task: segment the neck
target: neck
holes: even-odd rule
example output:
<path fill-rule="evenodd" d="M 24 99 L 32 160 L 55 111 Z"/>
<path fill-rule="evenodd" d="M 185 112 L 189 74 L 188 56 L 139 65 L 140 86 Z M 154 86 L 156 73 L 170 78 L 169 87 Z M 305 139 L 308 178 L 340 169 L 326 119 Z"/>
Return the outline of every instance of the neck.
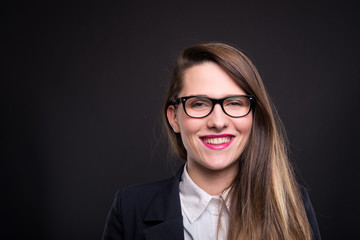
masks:
<path fill-rule="evenodd" d="M 238 168 L 237 161 L 233 165 L 221 170 L 213 170 L 192 162 L 188 161 L 187 166 L 187 170 L 190 177 L 194 183 L 206 192 L 211 195 L 218 195 L 222 193 L 226 189 L 230 186 L 233 180 L 237 173 Z"/>

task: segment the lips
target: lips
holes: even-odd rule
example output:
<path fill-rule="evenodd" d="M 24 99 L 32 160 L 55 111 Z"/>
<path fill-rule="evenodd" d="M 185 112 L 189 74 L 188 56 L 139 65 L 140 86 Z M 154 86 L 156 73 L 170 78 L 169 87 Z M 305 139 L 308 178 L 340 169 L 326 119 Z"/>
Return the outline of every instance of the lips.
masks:
<path fill-rule="evenodd" d="M 201 139 L 206 143 L 208 144 L 217 145 L 224 144 L 230 142 L 231 138 L 230 136 L 226 136 L 228 137 L 212 138 L 205 138 Z"/>
<path fill-rule="evenodd" d="M 224 134 L 222 135 L 207 135 L 203 136 L 200 138 L 203 144 L 208 148 L 218 150 L 223 149 L 229 146 L 233 140 L 234 138 L 234 136 L 229 134 Z"/>

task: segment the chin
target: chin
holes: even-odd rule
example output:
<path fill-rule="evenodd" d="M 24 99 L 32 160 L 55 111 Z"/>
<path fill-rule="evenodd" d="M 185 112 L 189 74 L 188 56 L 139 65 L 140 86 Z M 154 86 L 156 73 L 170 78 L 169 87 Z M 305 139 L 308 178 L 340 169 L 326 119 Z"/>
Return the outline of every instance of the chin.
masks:
<path fill-rule="evenodd" d="M 236 166 L 236 162 L 238 161 L 234 160 L 224 159 L 222 160 L 218 158 L 214 159 L 208 158 L 208 159 L 203 166 L 211 170 L 218 171 L 219 171 L 231 168 Z"/>

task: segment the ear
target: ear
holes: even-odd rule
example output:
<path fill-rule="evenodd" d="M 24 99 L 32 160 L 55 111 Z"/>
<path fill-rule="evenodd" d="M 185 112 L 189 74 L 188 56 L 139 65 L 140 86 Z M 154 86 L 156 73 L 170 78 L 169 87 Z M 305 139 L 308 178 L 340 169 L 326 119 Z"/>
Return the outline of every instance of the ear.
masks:
<path fill-rule="evenodd" d="M 179 133 L 180 132 L 180 128 L 178 122 L 177 116 L 176 109 L 174 105 L 170 105 L 167 109 L 167 118 L 169 123 L 172 127 L 175 133 Z"/>

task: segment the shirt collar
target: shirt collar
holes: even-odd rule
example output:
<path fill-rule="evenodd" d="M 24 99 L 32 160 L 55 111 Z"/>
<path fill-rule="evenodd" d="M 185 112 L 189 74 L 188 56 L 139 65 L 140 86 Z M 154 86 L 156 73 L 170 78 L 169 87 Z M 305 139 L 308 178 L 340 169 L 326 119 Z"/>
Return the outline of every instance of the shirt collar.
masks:
<path fill-rule="evenodd" d="M 226 200 L 225 204 L 228 212 L 230 208 L 230 201 L 227 197 L 229 193 L 230 189 L 226 189 L 223 193 L 219 195 L 213 196 L 209 194 L 195 184 L 190 177 L 187 171 L 187 165 L 185 165 L 180 184 L 179 188 L 180 192 L 181 207 L 191 223 L 197 220 L 207 207 L 209 203 L 213 198 L 222 200 L 222 202 Z"/>

